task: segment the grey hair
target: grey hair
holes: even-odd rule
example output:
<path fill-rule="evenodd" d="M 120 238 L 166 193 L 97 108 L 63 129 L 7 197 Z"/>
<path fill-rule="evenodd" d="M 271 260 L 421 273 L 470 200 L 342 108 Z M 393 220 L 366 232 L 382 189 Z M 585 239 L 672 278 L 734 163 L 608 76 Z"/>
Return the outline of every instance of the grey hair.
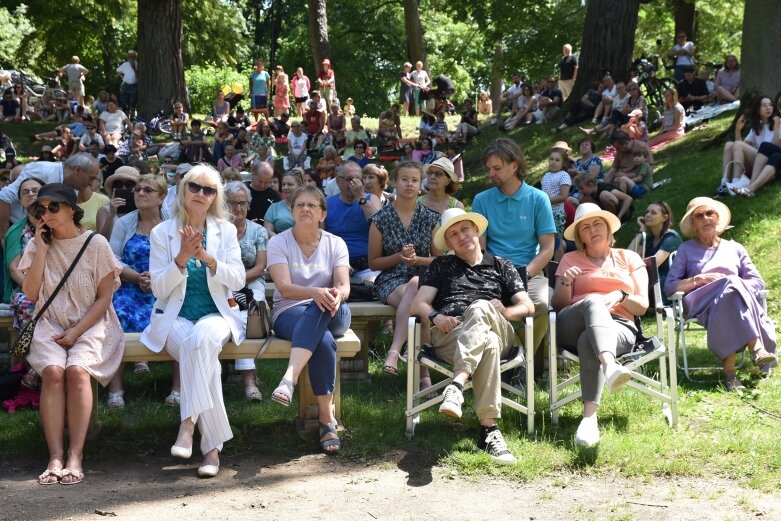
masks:
<path fill-rule="evenodd" d="M 336 166 L 336 176 L 340 176 L 349 168 L 356 168 L 359 172 L 363 171 L 357 162 L 348 160 L 342 162 Z"/>
<path fill-rule="evenodd" d="M 99 163 L 97 159 L 90 154 L 85 152 L 81 152 L 73 155 L 64 161 L 63 166 L 63 170 L 71 170 L 90 171 L 99 169 Z"/>
<path fill-rule="evenodd" d="M 252 198 L 251 192 L 247 185 L 242 182 L 238 181 L 230 181 L 225 185 L 224 189 L 226 198 L 228 198 L 234 194 L 240 193 L 240 192 L 245 194 L 249 202 L 251 202 Z"/>

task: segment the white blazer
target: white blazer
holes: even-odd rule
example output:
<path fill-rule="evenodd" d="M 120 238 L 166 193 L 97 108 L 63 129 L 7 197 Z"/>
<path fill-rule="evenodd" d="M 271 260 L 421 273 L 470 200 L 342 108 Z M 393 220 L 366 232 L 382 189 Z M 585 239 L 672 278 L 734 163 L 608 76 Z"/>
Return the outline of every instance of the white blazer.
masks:
<path fill-rule="evenodd" d="M 187 273 L 182 273 L 173 261 L 181 248 L 178 220 L 173 218 L 156 225 L 150 235 L 150 261 L 149 266 L 152 292 L 157 299 L 153 308 L 150 324 L 143 332 L 140 338 L 141 342 L 154 352 L 162 351 L 171 328 L 179 315 L 185 296 Z M 232 291 L 238 291 L 244 287 L 246 279 L 246 272 L 241 260 L 241 253 L 235 226 L 227 221 L 220 221 L 208 216 L 206 251 L 217 260 L 217 267 L 214 275 L 207 269 L 207 283 L 216 306 L 221 314 L 228 321 L 234 343 L 239 344 L 245 339 L 246 325 L 241 319 L 238 306 L 231 307 L 228 300 L 233 298 Z"/>

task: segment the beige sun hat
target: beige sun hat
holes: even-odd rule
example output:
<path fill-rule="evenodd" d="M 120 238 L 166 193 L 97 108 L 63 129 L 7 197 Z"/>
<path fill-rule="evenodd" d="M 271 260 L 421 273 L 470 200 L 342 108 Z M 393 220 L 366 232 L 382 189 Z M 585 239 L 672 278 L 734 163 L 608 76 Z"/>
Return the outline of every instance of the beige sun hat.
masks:
<path fill-rule="evenodd" d="M 722 203 L 709 197 L 696 197 L 689 202 L 685 213 L 680 222 L 680 228 L 683 235 L 689 238 L 696 236 L 696 232 L 692 225 L 693 212 L 699 207 L 708 206 L 714 209 L 717 213 L 719 217 L 719 222 L 717 228 L 717 233 L 720 234 L 728 227 L 731 219 L 731 213 L 728 207 Z"/>
<path fill-rule="evenodd" d="M 619 230 L 621 226 L 621 222 L 615 214 L 602 209 L 597 205 L 593 203 L 582 203 L 577 208 L 573 223 L 566 228 L 564 232 L 564 238 L 571 241 L 575 240 L 578 224 L 583 220 L 595 217 L 601 217 L 607 222 L 611 232 L 613 234 Z"/>
<path fill-rule="evenodd" d="M 571 148 L 566 141 L 558 141 L 553 144 L 552 149 L 561 149 L 565 150 L 569 153 L 573 152 Z"/>
<path fill-rule="evenodd" d="M 441 225 L 434 237 L 433 243 L 436 248 L 443 252 L 450 250 L 445 240 L 445 233 L 452 225 L 465 220 L 469 220 L 477 226 L 479 236 L 486 232 L 488 221 L 483 215 L 473 212 L 468 212 L 459 208 L 450 208 L 443 213 L 440 221 Z"/>
<path fill-rule="evenodd" d="M 104 185 L 106 193 L 110 196 L 113 192 L 113 184 L 119 181 L 130 181 L 137 183 L 140 176 L 139 170 L 137 168 L 130 166 L 121 166 L 105 181 Z"/>
<path fill-rule="evenodd" d="M 429 170 L 432 167 L 437 167 L 445 171 L 450 178 L 452 182 L 456 183 L 459 182 L 458 177 L 455 172 L 454 166 L 452 162 L 446 157 L 440 157 L 430 164 L 424 165 L 424 171 L 427 175 Z"/>

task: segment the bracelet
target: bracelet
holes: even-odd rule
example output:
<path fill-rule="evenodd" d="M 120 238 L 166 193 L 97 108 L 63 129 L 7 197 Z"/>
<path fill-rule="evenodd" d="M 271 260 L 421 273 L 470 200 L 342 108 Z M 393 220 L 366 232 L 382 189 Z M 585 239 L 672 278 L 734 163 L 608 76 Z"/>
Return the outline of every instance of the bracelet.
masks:
<path fill-rule="evenodd" d="M 180 271 L 185 271 L 186 268 L 182 266 L 177 262 L 176 257 L 174 259 L 174 263 Z"/>
<path fill-rule="evenodd" d="M 561 285 L 565 287 L 570 287 L 572 286 L 574 282 L 566 283 L 562 278 Z"/>

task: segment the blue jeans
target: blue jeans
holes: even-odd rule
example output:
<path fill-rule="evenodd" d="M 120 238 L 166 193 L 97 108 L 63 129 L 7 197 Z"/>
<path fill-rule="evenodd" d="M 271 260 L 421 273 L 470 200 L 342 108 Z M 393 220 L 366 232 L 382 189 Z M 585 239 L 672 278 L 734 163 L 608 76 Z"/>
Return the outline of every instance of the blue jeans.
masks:
<path fill-rule="evenodd" d="M 306 349 L 312 352 L 308 365 L 308 372 L 313 391 L 316 396 L 328 395 L 332 394 L 335 388 L 336 372 L 336 342 L 334 337 L 342 337 L 350 325 L 351 319 L 350 309 L 346 303 L 342 303 L 336 314 L 332 317 L 329 312 L 320 311 L 316 303 L 312 302 L 306 304 L 300 304 L 283 312 L 274 322 L 273 329 L 276 337 L 292 341 L 292 347 Z"/>

